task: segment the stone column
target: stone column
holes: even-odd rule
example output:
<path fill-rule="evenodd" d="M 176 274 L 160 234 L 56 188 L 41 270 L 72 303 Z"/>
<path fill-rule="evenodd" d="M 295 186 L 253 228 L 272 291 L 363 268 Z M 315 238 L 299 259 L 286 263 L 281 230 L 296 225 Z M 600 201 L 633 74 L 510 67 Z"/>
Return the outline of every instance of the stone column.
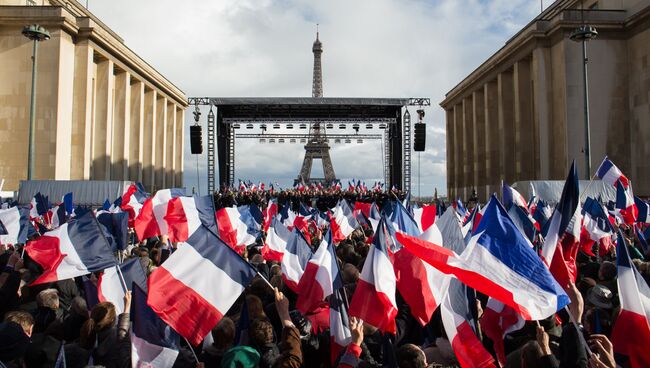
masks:
<path fill-rule="evenodd" d="M 154 150 L 154 160 L 153 164 L 155 173 L 154 176 L 154 186 L 156 190 L 163 189 L 165 188 L 165 179 L 164 175 L 165 169 L 165 156 L 166 144 L 165 139 L 167 119 L 167 98 L 163 96 L 160 96 L 157 101 L 157 106 L 155 131 Z"/>
<path fill-rule="evenodd" d="M 485 101 L 483 87 L 473 92 L 472 100 L 473 102 L 472 110 L 473 116 L 473 138 L 475 150 L 474 153 L 474 160 L 473 171 L 474 175 L 473 182 L 480 200 L 485 202 L 489 195 L 487 189 L 486 156 L 487 156 L 486 150 L 487 148 L 485 138 Z"/>
<path fill-rule="evenodd" d="M 97 63 L 97 67 L 95 87 L 95 114 L 92 145 L 93 145 L 92 168 L 92 174 L 91 179 L 96 180 L 109 180 L 110 176 L 110 164 L 111 142 L 113 103 L 114 78 L 113 71 L 114 66 L 112 60 L 103 60 Z"/>
<path fill-rule="evenodd" d="M 485 144 L 487 149 L 486 154 L 487 191 L 488 196 L 499 190 L 500 180 L 501 160 L 503 147 L 500 145 L 499 126 L 498 84 L 496 80 L 488 82 L 484 85 L 485 133 Z"/>
<path fill-rule="evenodd" d="M 94 77 L 93 50 L 86 39 L 85 41 L 77 43 L 75 50 L 75 69 L 73 93 L 73 106 L 71 134 L 71 147 L 70 174 L 72 180 L 89 180 L 92 153 L 91 149 L 92 137 Z"/>
<path fill-rule="evenodd" d="M 454 147 L 453 145 L 455 161 L 455 178 L 454 195 L 453 200 L 462 195 L 461 191 L 464 186 L 463 167 L 463 151 L 462 147 L 463 141 L 462 136 L 463 114 L 462 103 L 454 105 Z"/>
<path fill-rule="evenodd" d="M 145 99 L 145 89 L 142 81 L 132 79 L 130 88 L 131 88 L 130 118 L 129 121 L 129 144 L 125 148 L 125 154 L 128 159 L 128 179 L 132 181 L 142 182 L 143 178 L 143 162 L 144 144 L 143 140 L 144 134 L 143 129 L 144 125 Z"/>
<path fill-rule="evenodd" d="M 515 181 L 536 179 L 535 173 L 537 172 L 538 160 L 536 141 L 536 130 L 533 122 L 532 99 L 532 89 L 530 67 L 530 59 L 524 59 L 515 63 L 513 75 L 514 82 L 515 132 L 515 143 L 516 147 L 515 166 Z"/>
<path fill-rule="evenodd" d="M 143 139 L 143 143 L 141 147 L 143 151 L 142 155 L 143 173 L 143 184 L 148 191 L 153 192 L 155 175 L 154 162 L 155 156 L 154 152 L 155 146 L 155 131 L 157 119 L 157 104 L 158 100 L 156 90 L 145 89 L 144 104 L 144 122 L 142 131 Z"/>
<path fill-rule="evenodd" d="M 549 146 L 550 142 L 549 130 L 552 123 L 551 117 L 552 109 L 552 89 L 550 53 L 550 48 L 538 47 L 533 50 L 531 70 L 531 77 L 533 85 L 533 113 L 535 129 L 537 133 L 536 139 L 538 160 L 536 178 L 551 178 L 550 168 L 553 164 L 551 158 Z"/>
<path fill-rule="evenodd" d="M 175 139 L 174 168 L 174 186 L 179 187 L 183 187 L 183 176 L 184 164 L 183 160 L 184 156 L 184 110 L 179 107 L 176 111 L 176 126 Z"/>
<path fill-rule="evenodd" d="M 449 198 L 453 198 L 454 192 L 454 187 L 456 184 L 455 172 L 456 166 L 454 134 L 454 112 L 453 108 L 446 110 L 446 135 L 447 169 L 447 193 Z"/>
<path fill-rule="evenodd" d="M 473 164 L 475 159 L 474 154 L 475 147 L 474 146 L 473 125 L 474 121 L 473 112 L 473 104 L 471 94 L 470 97 L 465 97 L 462 102 L 463 110 L 463 152 L 464 150 L 463 159 L 463 165 L 464 187 L 462 195 L 465 202 L 468 199 L 475 184 L 474 181 Z"/>
<path fill-rule="evenodd" d="M 514 117 L 513 74 L 511 69 L 498 74 L 497 83 L 498 83 L 499 129 L 499 145 L 501 146 L 500 169 L 501 180 L 504 180 L 510 184 L 515 180 L 515 165 L 514 161 L 516 156 Z"/>
<path fill-rule="evenodd" d="M 123 71 L 115 76 L 115 100 L 113 118 L 113 129 L 112 133 L 113 141 L 111 157 L 112 170 L 111 171 L 111 180 L 117 180 L 122 181 L 127 179 L 128 175 L 128 152 L 126 149 L 130 146 L 129 134 L 131 111 L 131 89 L 130 82 L 131 78 L 128 72 Z"/>
<path fill-rule="evenodd" d="M 176 104 L 172 101 L 168 99 L 167 110 L 167 122 L 165 138 L 165 149 L 166 147 L 165 156 L 165 187 L 173 187 L 174 183 L 173 173 L 174 159 L 175 148 L 176 144 L 175 139 L 176 109 Z"/>
<path fill-rule="evenodd" d="M 58 72 L 57 88 L 55 88 L 56 108 L 56 121 L 50 121 L 49 123 L 56 133 L 49 132 L 49 136 L 55 138 L 54 176 L 49 176 L 50 179 L 61 180 L 71 180 L 71 166 L 70 162 L 74 159 L 72 155 L 72 124 L 75 76 L 75 46 L 71 35 L 65 32 L 60 32 L 58 56 L 59 54 L 59 59 L 54 63 L 47 63 L 51 65 L 58 63 L 57 74 Z M 51 90 L 50 86 L 45 88 Z"/>

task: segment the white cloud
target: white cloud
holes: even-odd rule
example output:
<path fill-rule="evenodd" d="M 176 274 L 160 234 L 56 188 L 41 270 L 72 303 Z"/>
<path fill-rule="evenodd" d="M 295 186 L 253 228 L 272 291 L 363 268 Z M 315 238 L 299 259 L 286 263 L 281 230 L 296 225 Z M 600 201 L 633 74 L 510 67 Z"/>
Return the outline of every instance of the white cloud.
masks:
<path fill-rule="evenodd" d="M 315 23 L 320 23 L 321 39 L 324 45 L 323 70 L 325 96 L 431 97 L 432 106 L 426 109 L 427 151 L 421 154 L 421 193 L 431 193 L 436 186 L 441 194 L 446 192 L 445 133 L 444 113 L 438 104 L 447 92 L 500 47 L 539 12 L 539 3 L 522 0 L 442 0 L 438 1 L 374 0 L 345 1 L 267 0 L 176 1 L 168 0 L 115 0 L 102 2 L 90 0 L 90 10 L 125 39 L 127 45 L 190 96 L 309 96 L 311 92 L 312 62 L 311 46 L 314 39 Z M 236 176 L 253 180 L 266 177 L 271 181 L 296 177 L 302 161 L 302 145 L 261 145 L 251 141 L 238 143 L 236 152 L 250 152 L 237 158 Z M 338 177 L 357 175 L 370 179 L 383 177 L 379 144 L 366 143 L 362 145 L 333 146 L 332 156 Z M 190 188 L 196 183 L 195 157 L 189 156 L 189 131 L 185 164 L 185 183 Z M 205 181 L 205 156 L 199 159 L 199 166 Z M 417 182 L 414 154 L 413 184 Z M 186 112 L 188 126 L 193 114 Z M 207 111 L 201 116 L 204 125 Z"/>

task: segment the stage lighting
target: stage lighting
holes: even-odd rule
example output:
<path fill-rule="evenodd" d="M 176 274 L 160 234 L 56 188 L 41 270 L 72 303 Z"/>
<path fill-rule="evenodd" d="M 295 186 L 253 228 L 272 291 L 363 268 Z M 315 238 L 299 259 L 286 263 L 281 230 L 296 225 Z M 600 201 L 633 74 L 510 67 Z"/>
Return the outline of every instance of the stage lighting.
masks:
<path fill-rule="evenodd" d="M 328 123 L 327 125 L 326 123 L 326 129 L 333 129 L 334 127 L 332 123 Z"/>
<path fill-rule="evenodd" d="M 293 124 L 290 123 L 286 125 L 286 128 L 289 129 L 293 129 Z"/>
<path fill-rule="evenodd" d="M 362 144 L 363 143 L 363 139 L 358 139 L 357 142 L 358 144 Z"/>
<path fill-rule="evenodd" d="M 373 124 L 369 123 L 366 124 L 366 129 L 371 130 L 369 129 L 373 129 Z"/>
<path fill-rule="evenodd" d="M 238 123 L 236 123 L 231 126 L 235 129 L 240 129 L 240 124 Z"/>
<path fill-rule="evenodd" d="M 290 141 L 290 143 L 296 143 L 296 139 L 295 138 L 291 138 Z"/>
<path fill-rule="evenodd" d="M 386 124 L 382 123 L 379 125 L 379 129 L 386 129 Z"/>
<path fill-rule="evenodd" d="M 266 139 L 264 138 L 260 138 L 259 141 L 259 143 L 263 144 L 266 143 Z"/>
<path fill-rule="evenodd" d="M 334 140 L 335 145 L 336 144 L 340 144 L 341 142 L 342 141 L 338 138 Z"/>
<path fill-rule="evenodd" d="M 351 143 L 351 139 L 346 139 L 345 142 L 347 144 Z"/>
<path fill-rule="evenodd" d="M 253 129 L 254 127 L 255 126 L 251 123 L 250 123 L 246 125 L 246 128 L 249 129 Z"/>
<path fill-rule="evenodd" d="M 301 123 L 299 126 L 300 129 L 306 129 L 307 127 L 308 126 L 304 123 Z"/>
<path fill-rule="evenodd" d="M 300 141 L 300 143 L 306 143 L 306 139 L 305 138 L 301 138 Z"/>
<path fill-rule="evenodd" d="M 280 129 L 280 125 L 279 123 L 275 123 L 273 126 L 273 129 Z"/>
<path fill-rule="evenodd" d="M 339 129 L 346 129 L 346 125 L 344 123 L 340 123 L 342 124 L 339 124 Z"/>
<path fill-rule="evenodd" d="M 269 143 L 275 143 L 275 139 L 274 138 L 270 138 L 269 141 Z"/>

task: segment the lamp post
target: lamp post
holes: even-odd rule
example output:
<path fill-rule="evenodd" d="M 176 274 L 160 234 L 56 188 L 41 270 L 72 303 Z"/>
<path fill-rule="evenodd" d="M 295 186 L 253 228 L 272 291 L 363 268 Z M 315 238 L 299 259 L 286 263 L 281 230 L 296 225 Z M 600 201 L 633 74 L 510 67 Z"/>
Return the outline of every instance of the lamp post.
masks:
<path fill-rule="evenodd" d="M 32 67 L 31 98 L 30 105 L 29 145 L 28 152 L 28 166 L 27 179 L 31 180 L 34 173 L 35 125 L 35 113 L 36 93 L 35 89 L 36 85 L 37 72 L 36 68 L 37 62 L 37 58 L 38 42 L 50 39 L 50 34 L 45 28 L 36 24 L 23 27 L 22 34 L 33 42 Z"/>
<path fill-rule="evenodd" d="M 586 178 L 588 181 L 591 177 L 591 163 L 590 140 L 590 128 L 589 107 L 588 84 L 588 72 L 587 43 L 588 41 L 596 38 L 598 33 L 595 27 L 583 24 L 571 33 L 570 38 L 573 41 L 578 42 L 582 42 L 583 74 L 584 102 L 584 113 L 585 135 L 585 145 L 584 149 L 585 157 Z"/>

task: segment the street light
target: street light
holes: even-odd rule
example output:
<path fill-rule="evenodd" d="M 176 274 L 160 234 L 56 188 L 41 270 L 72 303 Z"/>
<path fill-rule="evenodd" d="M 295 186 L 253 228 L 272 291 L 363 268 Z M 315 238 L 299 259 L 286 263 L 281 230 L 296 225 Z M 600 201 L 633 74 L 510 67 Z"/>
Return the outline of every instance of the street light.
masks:
<path fill-rule="evenodd" d="M 585 146 L 584 150 L 586 163 L 586 178 L 588 181 L 591 177 L 591 163 L 590 140 L 590 130 L 589 107 L 588 84 L 588 73 L 587 66 L 588 62 L 587 53 L 587 41 L 597 38 L 598 33 L 595 27 L 583 24 L 571 33 L 570 38 L 573 41 L 578 42 L 582 42 L 583 72 L 584 104 L 585 141 Z"/>
<path fill-rule="evenodd" d="M 34 170 L 34 160 L 35 138 L 35 113 L 36 91 L 35 92 L 37 73 L 36 73 L 38 42 L 50 39 L 50 32 L 42 26 L 35 24 L 23 27 L 22 33 L 24 36 L 33 41 L 32 68 L 31 98 L 30 107 L 29 143 L 28 154 L 28 168 L 27 179 L 31 181 Z"/>

